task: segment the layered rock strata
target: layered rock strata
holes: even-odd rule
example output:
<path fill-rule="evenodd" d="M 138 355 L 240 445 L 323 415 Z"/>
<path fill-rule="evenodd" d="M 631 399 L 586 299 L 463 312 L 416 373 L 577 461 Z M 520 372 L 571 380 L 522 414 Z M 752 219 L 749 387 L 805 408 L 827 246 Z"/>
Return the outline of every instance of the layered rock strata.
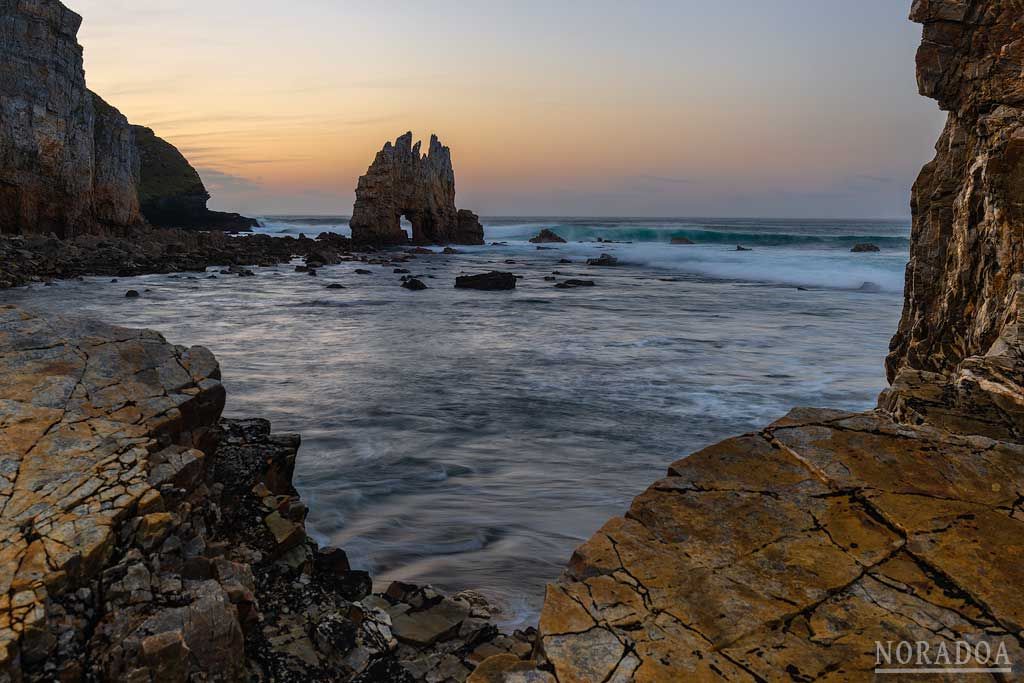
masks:
<path fill-rule="evenodd" d="M 118 328 L 84 320 L 40 316 L 12 306 L 0 307 L 0 553 L 0 681 L 313 681 L 464 681 L 480 661 L 497 653 L 521 659 L 533 651 L 532 633 L 503 636 L 488 620 L 492 609 L 480 596 L 467 592 L 448 598 L 428 588 L 395 583 L 383 595 L 372 595 L 369 575 L 351 569 L 343 550 L 318 548 L 305 532 L 306 509 L 291 483 L 299 444 L 298 435 L 274 435 L 265 420 L 220 421 L 225 398 L 217 362 L 206 349 L 172 346 L 155 332 Z"/>
<path fill-rule="evenodd" d="M 138 154 L 126 119 L 86 88 L 81 49 L 76 37 L 82 18 L 56 0 L 0 0 L 0 139 L 0 233 L 19 234 L 38 233 L 65 236 L 106 231 L 121 232 L 141 221 L 135 189 L 139 170 Z"/>
<path fill-rule="evenodd" d="M 391 245 L 404 244 L 411 239 L 400 226 L 403 215 L 412 225 L 411 242 L 418 244 L 483 244 L 483 229 L 476 214 L 470 211 L 457 209 L 455 203 L 455 179 L 449 148 L 441 144 L 436 136 L 431 136 L 427 154 L 421 154 L 421 143 L 412 144 L 412 133 L 408 132 L 393 143 L 388 142 L 378 154 L 365 175 L 359 179 L 351 224 L 353 240 L 360 244 Z"/>
<path fill-rule="evenodd" d="M 916 57 L 920 93 L 934 99 L 949 114 L 933 160 L 922 169 L 912 195 L 913 225 L 911 259 L 907 270 L 904 314 L 886 363 L 893 388 L 882 399 L 882 406 L 909 420 L 929 419 L 956 431 L 979 432 L 998 438 L 1024 439 L 1024 342 L 1021 319 L 1024 302 L 1024 84 L 1021 73 L 1024 62 L 1020 4 L 1011 0 L 916 0 L 910 18 L 924 25 L 922 43 Z"/>
<path fill-rule="evenodd" d="M 206 207 L 210 196 L 199 174 L 178 149 L 155 134 L 152 129 L 140 126 L 132 126 L 133 131 L 140 158 L 140 174 L 138 188 L 138 198 L 142 213 L 148 222 L 158 227 L 246 232 L 258 225 L 257 221 L 237 214 L 213 211 Z"/>

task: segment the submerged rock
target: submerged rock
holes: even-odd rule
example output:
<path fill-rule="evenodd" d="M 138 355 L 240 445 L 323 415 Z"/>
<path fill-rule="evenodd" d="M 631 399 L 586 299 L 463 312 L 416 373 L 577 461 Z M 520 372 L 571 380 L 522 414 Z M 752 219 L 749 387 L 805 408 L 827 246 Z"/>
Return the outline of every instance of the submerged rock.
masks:
<path fill-rule="evenodd" d="M 752 249 L 744 247 L 741 245 L 737 245 L 735 251 L 740 252 L 752 251 Z"/>
<path fill-rule="evenodd" d="M 563 289 L 572 289 L 582 287 L 595 287 L 595 282 L 591 280 L 568 279 L 555 285 L 556 288 Z"/>
<path fill-rule="evenodd" d="M 879 252 L 880 248 L 876 245 L 869 243 L 858 243 L 851 248 L 851 253 L 862 253 Z"/>
<path fill-rule="evenodd" d="M 674 237 L 670 240 L 672 245 L 693 245 L 694 243 L 693 241 L 685 237 Z"/>
<path fill-rule="evenodd" d="M 455 287 L 459 288 L 483 290 L 510 290 L 516 288 L 516 277 L 513 273 L 494 271 L 488 273 L 457 277 Z"/>

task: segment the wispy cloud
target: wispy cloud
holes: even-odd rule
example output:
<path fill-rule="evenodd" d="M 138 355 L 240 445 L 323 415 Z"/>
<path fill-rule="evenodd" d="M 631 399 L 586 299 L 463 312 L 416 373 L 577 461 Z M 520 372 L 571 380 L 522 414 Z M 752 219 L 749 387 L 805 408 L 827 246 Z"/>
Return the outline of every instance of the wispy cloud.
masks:
<path fill-rule="evenodd" d="M 680 185 L 694 184 L 700 181 L 691 178 L 687 178 L 655 175 L 639 175 L 632 177 L 636 180 L 657 183 Z"/>
<path fill-rule="evenodd" d="M 199 168 L 197 170 L 208 190 L 213 194 L 220 192 L 234 194 L 259 192 L 263 190 L 263 186 L 259 181 L 245 177 L 209 168 Z"/>
<path fill-rule="evenodd" d="M 896 182 L 894 178 L 867 174 L 857 174 L 852 177 L 853 180 L 866 181 L 879 184 L 891 184 Z"/>

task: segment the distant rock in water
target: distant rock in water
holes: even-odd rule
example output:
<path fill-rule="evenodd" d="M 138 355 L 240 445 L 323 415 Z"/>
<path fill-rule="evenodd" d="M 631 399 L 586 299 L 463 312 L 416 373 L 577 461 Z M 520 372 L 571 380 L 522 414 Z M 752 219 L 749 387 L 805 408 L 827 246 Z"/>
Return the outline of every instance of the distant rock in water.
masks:
<path fill-rule="evenodd" d="M 511 290 L 516 288 L 516 277 L 513 273 L 494 271 L 488 273 L 475 275 L 457 277 L 455 287 L 459 288 L 485 290 Z"/>
<path fill-rule="evenodd" d="M 671 240 L 671 244 L 676 245 L 693 245 L 694 243 L 693 241 L 685 237 L 673 237 Z"/>
<path fill-rule="evenodd" d="M 535 244 L 556 243 L 564 243 L 567 241 L 551 230 L 545 228 L 535 237 L 529 240 L 530 242 Z"/>
<path fill-rule="evenodd" d="M 859 287 L 858 291 L 872 293 L 878 293 L 882 291 L 880 286 L 876 283 L 868 281 L 866 281 Z"/>
<path fill-rule="evenodd" d="M 85 234 L 118 234 L 141 222 L 134 190 L 139 165 L 127 119 L 86 88 L 82 49 L 76 38 L 82 18 L 56 0 L 22 2 L 0 1 L 0 154 L 0 234 L 54 234 L 62 238 Z"/>
<path fill-rule="evenodd" d="M 401 283 L 401 287 L 414 291 L 420 291 L 424 290 L 428 288 L 422 281 L 416 278 L 410 278 Z"/>
<path fill-rule="evenodd" d="M 752 251 L 752 249 L 743 247 L 742 245 L 737 245 L 735 251 L 739 252 Z"/>
<path fill-rule="evenodd" d="M 611 267 L 619 265 L 618 258 L 604 252 L 599 258 L 587 260 L 587 265 L 592 266 Z"/>
<path fill-rule="evenodd" d="M 555 285 L 556 288 L 563 289 L 573 289 L 583 287 L 595 287 L 595 282 L 591 280 L 568 279 Z"/>
<path fill-rule="evenodd" d="M 412 133 L 408 132 L 393 143 L 386 143 L 364 176 L 359 179 L 351 223 L 353 241 L 357 243 L 387 246 L 407 243 L 409 239 L 400 224 L 401 216 L 406 217 L 412 225 L 412 242 L 418 244 L 455 244 L 484 245 L 483 228 L 476 213 L 466 210 L 458 210 L 455 205 L 455 180 L 449 148 L 442 145 L 436 135 L 431 136 L 427 155 L 420 154 L 421 143 L 412 144 Z"/>
<path fill-rule="evenodd" d="M 876 245 L 869 243 L 860 243 L 853 246 L 851 250 L 852 253 L 858 253 L 881 252 L 880 248 Z"/>
<path fill-rule="evenodd" d="M 141 162 L 138 196 L 142 213 L 149 222 L 157 226 L 237 232 L 249 231 L 258 225 L 257 221 L 237 214 L 212 211 L 206 207 L 210 196 L 198 173 L 187 160 L 174 146 L 157 136 L 152 129 L 141 126 L 132 126 Z"/>

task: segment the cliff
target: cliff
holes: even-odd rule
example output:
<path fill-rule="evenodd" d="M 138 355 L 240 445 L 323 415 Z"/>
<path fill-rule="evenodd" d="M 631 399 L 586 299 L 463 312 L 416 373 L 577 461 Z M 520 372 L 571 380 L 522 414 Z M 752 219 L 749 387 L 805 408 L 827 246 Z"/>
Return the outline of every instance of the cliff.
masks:
<path fill-rule="evenodd" d="M 377 245 L 394 245 L 407 243 L 409 239 L 400 226 L 401 217 L 406 217 L 412 225 L 412 242 L 418 244 L 483 244 L 483 230 L 477 215 L 467 210 L 457 210 L 455 203 L 455 179 L 449 148 L 442 145 L 435 135 L 431 137 L 427 154 L 421 155 L 421 143 L 412 144 L 412 132 L 407 132 L 392 145 L 389 141 L 378 154 L 365 175 L 359 178 L 351 223 L 353 242 Z"/>
<path fill-rule="evenodd" d="M 912 195 L 913 225 L 911 259 L 907 269 L 904 313 L 885 365 L 894 388 L 883 397 L 881 405 L 909 421 L 931 420 L 955 431 L 982 433 L 998 438 L 1024 439 L 1024 339 L 1021 320 L 1024 297 L 1024 81 L 1021 76 L 1024 59 L 1020 4 L 1009 0 L 916 0 L 910 18 L 924 25 L 922 42 L 916 58 L 920 93 L 935 99 L 949 115 L 933 160 L 922 169 Z"/>
<path fill-rule="evenodd" d="M 174 146 L 157 136 L 151 129 L 140 126 L 133 126 L 134 135 L 141 159 L 141 169 L 138 187 L 138 197 L 142 212 L 148 222 L 156 226 L 195 229 L 233 231 L 247 231 L 258 225 L 256 221 L 238 214 L 212 211 L 206 207 L 210 196 L 198 173 L 181 153 Z"/>
<path fill-rule="evenodd" d="M 209 196 L 197 173 L 177 150 L 145 128 L 130 126 L 123 114 L 86 88 L 82 48 L 76 41 L 82 18 L 57 0 L 0 0 L 0 225 L 0 234 L 54 234 L 62 238 L 86 234 L 122 235 L 146 221 L 158 226 L 232 231 L 249 230 L 257 221 L 234 214 L 209 211 L 205 206 Z"/>
<path fill-rule="evenodd" d="M 106 231 L 121 232 L 141 221 L 134 187 L 138 174 L 138 159 L 126 119 L 86 88 L 81 49 L 76 37 L 82 19 L 56 0 L 0 0 L 0 129 L 0 234 L 53 233 L 61 237 Z"/>

